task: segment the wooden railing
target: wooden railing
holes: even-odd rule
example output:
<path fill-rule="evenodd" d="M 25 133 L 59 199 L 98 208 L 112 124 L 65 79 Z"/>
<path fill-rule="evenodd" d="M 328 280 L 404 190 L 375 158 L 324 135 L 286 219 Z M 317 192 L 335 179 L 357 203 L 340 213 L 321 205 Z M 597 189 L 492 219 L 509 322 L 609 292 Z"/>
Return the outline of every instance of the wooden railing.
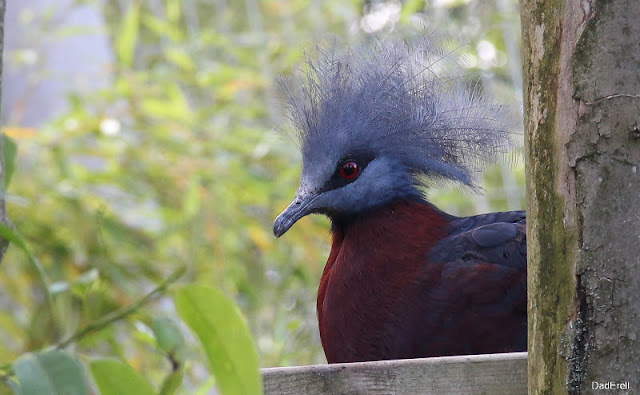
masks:
<path fill-rule="evenodd" d="M 518 395 L 527 393 L 527 352 L 461 356 L 339 364 L 303 366 L 261 369 L 265 395 L 277 394 L 282 395 L 339 394 L 498 394 Z"/>

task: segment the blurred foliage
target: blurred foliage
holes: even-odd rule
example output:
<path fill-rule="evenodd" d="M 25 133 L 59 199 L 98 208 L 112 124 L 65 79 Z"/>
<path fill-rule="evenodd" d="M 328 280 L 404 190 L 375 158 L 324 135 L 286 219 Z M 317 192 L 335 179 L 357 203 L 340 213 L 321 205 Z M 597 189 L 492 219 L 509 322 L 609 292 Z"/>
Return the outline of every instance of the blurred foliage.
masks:
<path fill-rule="evenodd" d="M 69 111 L 34 131 L 11 125 L 4 129 L 18 144 L 17 162 L 8 194 L 9 214 L 47 275 L 44 280 L 20 249 L 10 248 L 0 268 L 0 362 L 11 362 L 24 353 L 55 344 L 88 324 L 139 299 L 182 264 L 188 266 L 185 281 L 215 286 L 234 299 L 245 316 L 258 347 L 261 367 L 324 363 L 315 316 L 315 292 L 329 247 L 328 220 L 320 217 L 305 218 L 276 243 L 271 232 L 273 218 L 287 205 L 297 187 L 300 160 L 294 144 L 278 133 L 287 123 L 273 86 L 275 78 L 300 66 L 302 51 L 333 32 L 347 40 L 368 32 L 408 25 L 439 33 L 464 57 L 468 73 L 479 76 L 483 90 L 518 109 L 520 96 L 516 0 L 477 1 L 467 0 L 408 1 L 282 0 L 168 0 L 128 1 L 106 0 L 96 7 L 102 13 L 113 51 L 113 64 L 105 73 L 106 87 L 86 95 L 68 91 Z M 158 330 L 153 319 L 178 316 L 168 298 L 160 298 L 124 319 L 78 340 L 71 346 L 78 355 L 122 358 L 153 383 L 161 383 L 169 368 L 165 349 L 150 340 Z M 447 212 L 460 215 L 524 207 L 522 160 L 490 168 L 484 179 L 485 195 L 466 195 L 454 187 L 430 192 L 431 199 Z M 203 350 L 188 346 L 183 357 L 190 361 L 184 379 L 189 389 L 210 387 Z M 40 34 L 59 34 L 65 27 L 31 21 L 24 29 L 60 29 Z M 76 7 L 88 6 L 89 1 L 76 1 Z M 187 333 L 187 345 L 196 343 Z"/>

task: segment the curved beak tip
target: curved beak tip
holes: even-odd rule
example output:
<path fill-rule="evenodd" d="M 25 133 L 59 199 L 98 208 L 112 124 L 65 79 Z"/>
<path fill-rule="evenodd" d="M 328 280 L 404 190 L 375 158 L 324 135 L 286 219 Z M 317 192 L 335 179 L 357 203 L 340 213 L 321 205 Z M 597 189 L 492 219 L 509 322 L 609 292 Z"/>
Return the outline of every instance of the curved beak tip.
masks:
<path fill-rule="evenodd" d="M 279 216 L 275 221 L 273 227 L 273 232 L 275 237 L 278 238 L 280 237 L 288 230 L 282 227 L 278 220 Z"/>
<path fill-rule="evenodd" d="M 273 228 L 273 232 L 276 238 L 278 238 L 285 234 L 295 221 L 292 221 L 295 217 L 292 218 L 291 210 L 289 205 L 274 221 Z"/>
<path fill-rule="evenodd" d="M 278 238 L 287 232 L 289 228 L 301 218 L 310 213 L 310 204 L 315 197 L 311 196 L 302 197 L 298 193 L 292 202 L 275 220 L 273 226 L 273 231 L 276 238 Z"/>

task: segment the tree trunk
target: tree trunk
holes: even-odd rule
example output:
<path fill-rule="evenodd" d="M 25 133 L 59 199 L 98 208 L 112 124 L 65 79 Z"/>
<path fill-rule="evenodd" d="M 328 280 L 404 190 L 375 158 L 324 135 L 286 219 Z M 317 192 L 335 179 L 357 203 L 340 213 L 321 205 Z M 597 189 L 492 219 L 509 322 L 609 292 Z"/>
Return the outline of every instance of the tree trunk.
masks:
<path fill-rule="evenodd" d="M 523 48 L 528 207 L 529 311 L 529 392 L 546 394 L 591 392 L 599 384 L 640 392 L 640 21 L 640 0 L 521 0 Z"/>
<path fill-rule="evenodd" d="M 3 156 L 4 150 L 4 139 L 0 137 L 0 223 L 9 226 L 10 222 L 7 214 L 5 202 L 5 196 L 6 192 L 4 186 L 4 160 Z M 6 5 L 6 0 L 0 0 L 0 97 L 2 93 L 2 79 L 4 47 L 4 20 Z M 8 241 L 0 237 L 0 261 L 1 261 L 8 246 Z M 0 103 L 0 113 L 2 109 Z"/>

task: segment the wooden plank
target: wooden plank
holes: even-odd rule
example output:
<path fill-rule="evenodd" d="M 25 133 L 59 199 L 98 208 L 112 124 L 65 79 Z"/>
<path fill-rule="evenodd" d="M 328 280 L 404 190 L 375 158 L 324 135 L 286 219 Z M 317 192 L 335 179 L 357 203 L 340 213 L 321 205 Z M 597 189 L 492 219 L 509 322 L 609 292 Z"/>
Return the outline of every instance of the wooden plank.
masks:
<path fill-rule="evenodd" d="M 462 356 L 367 362 L 344 364 L 301 366 L 278 368 L 266 368 L 261 370 L 265 395 L 276 394 L 280 395 L 339 394 L 496 394 L 516 395 L 527 393 L 527 352 Z"/>

